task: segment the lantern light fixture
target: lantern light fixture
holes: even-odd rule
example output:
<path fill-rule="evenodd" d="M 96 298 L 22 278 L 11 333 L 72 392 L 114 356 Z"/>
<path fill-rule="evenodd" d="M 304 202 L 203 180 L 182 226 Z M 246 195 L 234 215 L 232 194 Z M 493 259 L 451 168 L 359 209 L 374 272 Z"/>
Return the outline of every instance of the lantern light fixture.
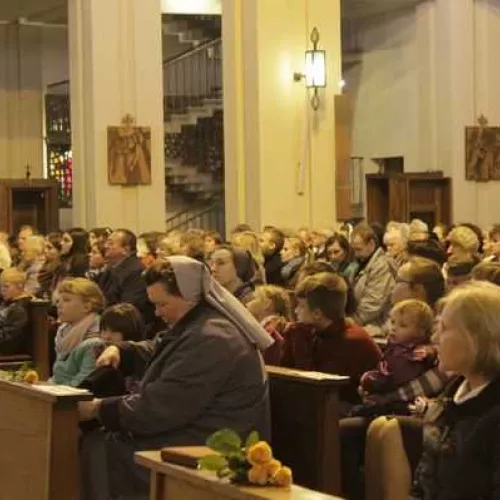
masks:
<path fill-rule="evenodd" d="M 298 82 L 304 80 L 307 88 L 313 89 L 313 95 L 311 98 L 311 105 L 314 110 L 318 109 L 320 104 L 319 93 L 319 88 L 325 88 L 327 83 L 326 72 L 326 51 L 318 49 L 320 37 L 318 29 L 316 27 L 311 31 L 310 40 L 313 45 L 312 50 L 307 50 L 305 53 L 305 73 L 294 73 L 294 80 Z"/>

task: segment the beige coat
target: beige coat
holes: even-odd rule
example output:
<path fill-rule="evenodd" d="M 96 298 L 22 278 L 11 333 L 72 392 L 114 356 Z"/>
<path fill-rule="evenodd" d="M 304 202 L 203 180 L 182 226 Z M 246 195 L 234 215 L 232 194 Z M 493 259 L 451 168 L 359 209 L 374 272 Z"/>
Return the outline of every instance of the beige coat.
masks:
<path fill-rule="evenodd" d="M 382 248 L 378 248 L 372 256 L 363 270 L 354 278 L 353 285 L 354 296 L 356 301 L 356 310 L 353 318 L 357 324 L 364 326 L 373 335 L 377 335 L 386 318 L 389 311 L 392 291 L 395 283 L 394 272 Z"/>

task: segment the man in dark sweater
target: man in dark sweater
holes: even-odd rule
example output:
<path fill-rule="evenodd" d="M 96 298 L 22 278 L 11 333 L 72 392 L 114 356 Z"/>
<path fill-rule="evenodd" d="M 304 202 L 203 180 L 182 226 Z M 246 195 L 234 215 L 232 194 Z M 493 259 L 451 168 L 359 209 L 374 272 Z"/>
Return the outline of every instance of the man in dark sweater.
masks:
<path fill-rule="evenodd" d="M 360 399 L 357 390 L 362 374 L 375 368 L 381 358 L 381 354 L 376 344 L 364 329 L 345 317 L 345 306 L 347 298 L 347 285 L 342 277 L 333 273 L 319 273 L 303 280 L 296 289 L 298 322 L 291 324 L 285 332 L 285 346 L 281 364 L 286 367 L 330 373 L 350 377 L 350 382 L 340 393 L 341 401 L 350 405 L 359 403 Z"/>

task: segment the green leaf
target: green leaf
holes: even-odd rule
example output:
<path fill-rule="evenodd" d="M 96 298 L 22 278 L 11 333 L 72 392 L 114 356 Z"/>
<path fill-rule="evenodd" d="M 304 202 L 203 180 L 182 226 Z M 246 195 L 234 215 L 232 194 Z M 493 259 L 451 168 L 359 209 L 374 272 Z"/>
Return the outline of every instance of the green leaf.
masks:
<path fill-rule="evenodd" d="M 258 432 L 256 431 L 252 431 L 248 436 L 246 440 L 245 447 L 247 449 L 254 445 L 261 440 Z"/>
<path fill-rule="evenodd" d="M 230 468 L 226 467 L 217 471 L 217 476 L 222 479 L 222 478 L 231 477 L 235 474 L 234 473 Z"/>
<path fill-rule="evenodd" d="M 233 431 L 229 429 L 224 429 L 216 432 L 207 439 L 206 445 L 210 448 L 222 454 L 226 455 L 231 453 L 235 453 L 239 451 L 242 445 L 240 437 Z"/>
<path fill-rule="evenodd" d="M 208 455 L 198 460 L 198 464 L 201 469 L 212 471 L 218 471 L 222 469 L 227 468 L 228 464 L 226 459 L 223 456 L 214 454 L 215 455 Z"/>

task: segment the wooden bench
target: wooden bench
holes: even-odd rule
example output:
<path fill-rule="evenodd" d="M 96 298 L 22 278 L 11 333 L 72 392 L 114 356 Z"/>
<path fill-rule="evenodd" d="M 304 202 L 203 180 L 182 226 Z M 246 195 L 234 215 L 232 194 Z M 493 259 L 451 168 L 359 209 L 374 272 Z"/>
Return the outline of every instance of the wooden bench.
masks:
<path fill-rule="evenodd" d="M 135 456 L 137 463 L 151 471 L 151 486 L 149 500 L 224 500 L 228 499 L 237 500 L 341 500 L 336 497 L 313 491 L 297 486 L 293 486 L 289 489 L 285 489 L 269 487 L 240 487 L 219 480 L 215 474 L 188 468 L 162 461 L 159 451 L 137 452 Z"/>
<path fill-rule="evenodd" d="M 12 371 L 21 368 L 23 365 L 28 364 L 34 367 L 42 380 L 47 380 L 50 376 L 51 367 L 50 356 L 51 343 L 49 334 L 48 313 L 49 303 L 45 301 L 33 300 L 29 305 L 29 321 L 31 328 L 31 348 L 29 353 L 16 355 L 4 356 L 0 356 L 0 370 Z"/>
<path fill-rule="evenodd" d="M 339 412 L 339 389 L 349 382 L 347 377 L 315 372 L 308 372 L 271 366 L 265 367 L 269 376 L 272 424 L 272 447 L 277 458 L 291 467 L 294 473 L 294 479 L 297 484 L 330 494 L 340 494 L 341 483 L 340 478 Z"/>
<path fill-rule="evenodd" d="M 0 380 L 0 397 L 2 412 L 0 423 L 0 500 L 76 500 L 80 499 L 79 490 L 78 444 L 79 437 L 78 416 L 77 404 L 79 401 L 92 399 L 91 394 L 70 388 L 65 390 L 62 386 L 44 386 L 15 383 Z"/>

